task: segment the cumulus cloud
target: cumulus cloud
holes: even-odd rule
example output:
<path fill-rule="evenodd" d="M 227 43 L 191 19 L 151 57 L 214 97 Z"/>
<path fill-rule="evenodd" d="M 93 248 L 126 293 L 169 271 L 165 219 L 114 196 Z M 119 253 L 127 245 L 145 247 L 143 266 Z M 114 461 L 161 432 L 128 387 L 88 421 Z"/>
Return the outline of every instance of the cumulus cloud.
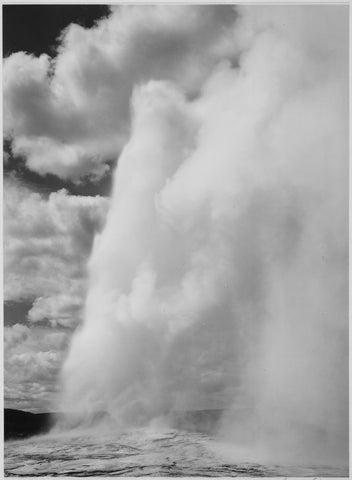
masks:
<path fill-rule="evenodd" d="M 28 337 L 29 331 L 28 327 L 22 324 L 15 324 L 12 328 L 6 327 L 5 328 L 4 342 L 5 348 L 10 349 L 11 349 L 16 346 Z"/>
<path fill-rule="evenodd" d="M 90 252 L 94 236 L 103 226 L 108 201 L 102 197 L 87 197 L 71 196 L 64 190 L 51 193 L 48 198 L 29 190 L 13 181 L 6 181 L 4 185 L 4 301 L 32 301 L 33 305 L 28 314 L 29 321 L 34 322 L 48 320 L 54 325 L 75 326 L 79 322 L 86 284 L 86 262 Z"/>
<path fill-rule="evenodd" d="M 44 54 L 38 57 L 22 52 L 15 53 L 4 61 L 4 136 L 12 139 L 12 152 L 25 157 L 27 167 L 40 174 L 52 173 L 62 178 L 76 180 L 86 175 L 101 177 L 108 168 L 104 162 L 116 158 L 126 140 L 129 129 L 129 101 L 134 85 L 152 78 L 176 81 L 191 95 L 195 95 L 217 60 L 222 57 L 236 14 L 232 5 L 220 9 L 213 6 L 121 6 L 113 7 L 109 18 L 101 20 L 95 28 L 87 29 L 75 24 L 70 25 L 62 34 L 57 56 L 53 59 Z"/>
<path fill-rule="evenodd" d="M 11 327 L 4 327 L 4 397 L 5 405 L 26 410 L 39 411 L 51 411 L 56 402 L 58 386 L 57 379 L 64 357 L 67 348 L 69 337 L 65 332 L 37 327 L 29 327 L 22 324 L 16 324 Z"/>

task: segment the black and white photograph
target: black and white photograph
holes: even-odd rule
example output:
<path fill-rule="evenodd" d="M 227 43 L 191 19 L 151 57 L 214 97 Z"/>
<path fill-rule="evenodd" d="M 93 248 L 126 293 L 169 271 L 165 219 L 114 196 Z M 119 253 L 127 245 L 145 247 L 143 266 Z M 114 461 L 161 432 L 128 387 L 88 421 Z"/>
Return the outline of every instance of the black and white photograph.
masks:
<path fill-rule="evenodd" d="M 349 477 L 349 281 L 350 3 L 194 3 L 190 2 L 48 3 L 2 3 L 3 225 L 3 469 L 0 476 L 21 478 L 40 477 L 336 477 Z"/>

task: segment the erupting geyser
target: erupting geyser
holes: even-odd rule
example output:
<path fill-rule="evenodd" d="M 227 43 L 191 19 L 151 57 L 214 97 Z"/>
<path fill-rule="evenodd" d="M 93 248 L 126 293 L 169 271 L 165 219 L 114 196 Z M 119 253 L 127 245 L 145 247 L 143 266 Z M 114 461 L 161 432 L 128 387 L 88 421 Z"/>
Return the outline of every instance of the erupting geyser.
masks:
<path fill-rule="evenodd" d="M 220 408 L 226 410 L 218 431 L 222 438 L 250 448 L 253 454 L 303 459 L 309 445 L 308 459 L 348 462 L 348 18 L 343 7 L 256 7 L 239 7 L 231 25 L 225 15 L 224 39 L 214 38 L 202 74 L 188 83 L 173 73 L 168 75 L 148 67 L 132 94 L 130 137 L 119 158 L 105 228 L 95 241 L 89 264 L 89 283 L 84 322 L 75 334 L 62 374 L 63 384 L 62 409 L 83 420 L 96 412 L 108 412 L 118 426 L 144 425 L 173 411 Z M 210 7 L 209 16 L 215 14 L 218 7 Z"/>

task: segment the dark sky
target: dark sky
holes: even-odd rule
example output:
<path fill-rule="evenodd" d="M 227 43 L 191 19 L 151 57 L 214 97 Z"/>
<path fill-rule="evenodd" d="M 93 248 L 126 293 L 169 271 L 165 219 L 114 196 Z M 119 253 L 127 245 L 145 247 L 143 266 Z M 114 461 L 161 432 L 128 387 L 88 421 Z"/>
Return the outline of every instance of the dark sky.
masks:
<path fill-rule="evenodd" d="M 109 14 L 109 7 L 105 5 L 3 5 L 3 56 L 5 57 L 16 51 L 24 51 L 38 55 L 45 53 L 51 56 L 55 54 L 56 41 L 62 30 L 71 23 L 77 23 L 85 27 L 89 27 L 93 26 L 96 20 Z"/>
<path fill-rule="evenodd" d="M 44 53 L 54 57 L 56 53 L 57 40 L 62 30 L 71 23 L 76 23 L 88 28 L 92 27 L 97 20 L 109 14 L 109 7 L 105 5 L 20 5 L 3 5 L 3 57 L 6 57 L 17 51 L 25 51 L 38 56 Z M 23 158 L 13 158 L 11 152 L 11 146 L 9 141 L 5 141 L 4 150 L 10 155 L 10 159 L 4 166 L 4 177 L 11 175 L 25 183 L 31 189 L 45 194 L 65 187 L 71 194 L 82 195 L 108 195 L 111 187 L 111 172 L 97 182 L 86 180 L 77 185 L 71 182 L 62 180 L 52 175 L 41 176 L 27 169 Z M 113 158 L 111 162 L 113 164 L 115 160 Z"/>

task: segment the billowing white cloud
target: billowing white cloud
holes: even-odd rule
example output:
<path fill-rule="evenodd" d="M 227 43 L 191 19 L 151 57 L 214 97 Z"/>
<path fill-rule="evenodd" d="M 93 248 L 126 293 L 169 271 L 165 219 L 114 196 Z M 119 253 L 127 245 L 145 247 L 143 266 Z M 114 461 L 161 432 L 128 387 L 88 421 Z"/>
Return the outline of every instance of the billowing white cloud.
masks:
<path fill-rule="evenodd" d="M 26 410 L 41 411 L 52 411 L 56 400 L 58 388 L 58 374 L 65 356 L 69 338 L 68 333 L 37 327 L 29 327 L 22 324 L 17 324 L 4 328 L 4 397 L 5 405 Z"/>
<path fill-rule="evenodd" d="M 16 346 L 24 340 L 26 340 L 28 336 L 29 332 L 29 328 L 26 326 L 22 324 L 15 324 L 12 328 L 6 327 L 5 326 L 4 343 L 5 349 L 11 349 Z"/>
<path fill-rule="evenodd" d="M 51 193 L 47 199 L 38 193 L 32 192 L 15 182 L 6 181 L 4 185 L 4 301 L 19 301 L 28 300 L 34 302 L 27 318 L 32 322 L 47 320 L 54 324 L 73 326 L 79 322 L 86 286 L 86 262 L 90 252 L 94 236 L 103 226 L 108 201 L 102 197 L 82 197 L 69 195 L 65 190 Z"/>
<path fill-rule="evenodd" d="M 152 78 L 176 81 L 192 96 L 197 93 L 204 80 L 218 59 L 224 55 L 224 41 L 230 33 L 236 14 L 232 6 L 217 8 L 213 6 L 122 6 L 114 7 L 109 18 L 101 20 L 95 28 L 87 29 L 73 23 L 63 32 L 57 55 L 54 60 L 43 54 L 38 58 L 20 51 L 4 60 L 4 126 L 5 136 L 13 139 L 12 149 L 15 154 L 24 156 L 28 168 L 40 174 L 52 173 L 60 177 L 76 180 L 85 175 L 100 176 L 109 168 L 104 162 L 116 158 L 126 140 L 129 129 L 129 102 L 134 85 Z"/>

